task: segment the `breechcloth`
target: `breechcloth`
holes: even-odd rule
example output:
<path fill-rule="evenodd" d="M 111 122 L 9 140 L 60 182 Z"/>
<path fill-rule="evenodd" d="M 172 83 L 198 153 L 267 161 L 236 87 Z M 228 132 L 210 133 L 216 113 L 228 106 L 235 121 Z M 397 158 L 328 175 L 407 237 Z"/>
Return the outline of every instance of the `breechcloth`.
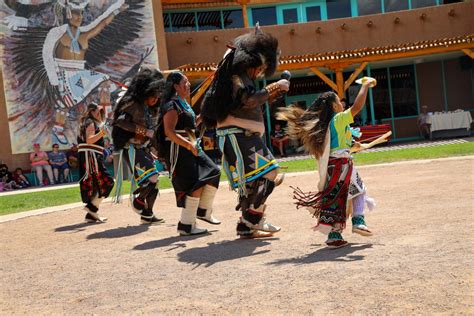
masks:
<path fill-rule="evenodd" d="M 252 231 L 250 226 L 258 224 L 262 218 L 265 208 L 265 201 L 272 192 L 275 186 L 274 181 L 264 178 L 265 174 L 279 167 L 272 154 L 265 145 L 261 137 L 257 134 L 246 131 L 240 128 L 233 127 L 229 128 L 221 128 L 217 130 L 220 149 L 223 153 L 223 166 L 231 187 L 239 192 L 239 202 L 235 210 L 242 210 L 242 217 L 237 226 L 237 231 L 239 235 L 251 234 Z"/>

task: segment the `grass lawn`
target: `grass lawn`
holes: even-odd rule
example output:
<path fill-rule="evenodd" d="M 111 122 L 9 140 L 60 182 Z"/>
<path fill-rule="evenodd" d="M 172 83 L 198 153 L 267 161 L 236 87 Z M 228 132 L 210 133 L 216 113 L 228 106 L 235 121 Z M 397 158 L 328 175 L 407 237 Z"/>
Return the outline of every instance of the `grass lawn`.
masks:
<path fill-rule="evenodd" d="M 424 148 L 405 149 L 383 152 L 362 153 L 354 155 L 355 165 L 364 165 L 384 163 L 407 160 L 439 158 L 455 156 L 474 155 L 474 142 L 467 143 L 446 145 Z M 4 196 L 0 196 L 0 215 L 3 215 L 25 211 L 78 202 L 81 202 L 78 187 L 39 192 L 35 192 Z M 315 159 L 307 159 L 295 161 L 283 162 L 279 164 L 285 168 L 284 172 L 289 172 L 308 171 L 315 170 L 317 165 Z M 171 184 L 168 177 L 160 177 L 160 189 L 170 188 Z M 121 193 L 129 192 L 130 182 L 126 182 Z"/>
<path fill-rule="evenodd" d="M 406 149 L 383 152 L 372 152 L 355 154 L 354 159 L 355 165 L 366 165 L 386 163 L 406 160 L 427 159 L 472 155 L 474 154 L 474 142 L 457 144 L 443 145 L 434 147 Z M 314 159 L 307 159 L 303 160 L 284 162 L 280 163 L 281 166 L 287 168 L 284 172 L 294 172 L 316 170 L 317 164 Z"/>

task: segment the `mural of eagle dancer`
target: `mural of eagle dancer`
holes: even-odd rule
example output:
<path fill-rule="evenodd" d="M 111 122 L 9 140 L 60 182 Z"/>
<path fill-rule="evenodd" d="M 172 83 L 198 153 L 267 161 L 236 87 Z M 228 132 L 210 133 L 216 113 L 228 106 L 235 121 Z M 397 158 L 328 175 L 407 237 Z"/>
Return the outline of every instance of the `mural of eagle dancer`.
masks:
<path fill-rule="evenodd" d="M 13 153 L 28 152 L 32 143 L 37 142 L 47 146 L 56 141 L 64 145 L 75 142 L 78 119 L 90 100 L 91 94 L 96 94 L 101 85 L 110 90 L 110 78 L 120 82 L 133 74 L 150 54 L 155 41 L 149 0 L 27 0 L 4 0 L 7 7 L 4 12 L 12 14 L 4 19 L 10 30 L 2 41 L 3 49 L 5 88 L 9 105 L 8 111 Z M 151 29 L 146 36 L 142 38 L 144 25 L 149 27 L 151 23 Z M 150 64 L 158 64 L 153 59 Z"/>

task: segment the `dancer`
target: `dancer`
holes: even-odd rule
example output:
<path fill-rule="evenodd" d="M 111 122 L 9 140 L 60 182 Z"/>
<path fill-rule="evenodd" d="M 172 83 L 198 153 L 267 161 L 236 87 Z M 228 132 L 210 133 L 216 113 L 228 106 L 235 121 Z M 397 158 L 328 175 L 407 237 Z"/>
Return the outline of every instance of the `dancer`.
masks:
<path fill-rule="evenodd" d="M 108 197 L 114 185 L 114 180 L 108 172 L 104 164 L 103 151 L 105 131 L 100 128 L 102 122 L 104 118 L 102 109 L 100 109 L 96 103 L 89 104 L 86 112 L 80 121 L 80 126 L 77 139 L 78 143 L 78 154 L 80 185 L 80 189 L 82 201 L 86 204 L 85 209 L 87 213 L 84 220 L 88 223 L 98 223 L 106 221 L 107 218 L 98 216 L 99 206 L 102 200 Z"/>
<path fill-rule="evenodd" d="M 239 191 L 239 201 L 236 209 L 241 210 L 242 214 L 237 224 L 237 234 L 242 238 L 249 238 L 268 237 L 281 229 L 265 220 L 264 213 L 266 207 L 265 202 L 275 187 L 275 182 L 278 172 L 278 164 L 262 139 L 265 129 L 263 117 L 262 105 L 270 98 L 289 90 L 289 81 L 282 79 L 259 90 L 254 80 L 263 75 L 270 76 L 275 72 L 278 61 L 278 40 L 269 34 L 265 33 L 257 26 L 254 32 L 240 36 L 234 40 L 234 46 L 229 49 L 218 67 L 214 80 L 203 101 L 202 112 L 203 120 L 207 127 L 217 126 L 217 134 L 219 138 L 219 146 L 224 155 L 223 165 L 232 188 Z"/>
<path fill-rule="evenodd" d="M 349 124 L 353 123 L 353 117 L 359 113 L 365 104 L 368 89 L 374 83 L 368 80 L 363 83 L 353 106 L 345 111 L 338 96 L 333 92 L 323 93 L 306 111 L 294 106 L 281 109 L 276 118 L 288 121 L 288 132 L 291 137 L 301 139 L 306 148 L 318 161 L 319 165 L 320 181 L 318 187 L 319 192 L 304 193 L 299 188 L 294 191 L 298 207 L 307 207 L 311 213 L 318 218 L 316 229 L 321 232 L 329 235 L 326 244 L 331 248 L 338 248 L 347 245 L 341 234 L 346 224 L 348 200 L 352 200 L 353 207 L 352 222 L 352 232 L 365 236 L 373 235 L 365 223 L 364 206 L 366 202 L 366 189 L 357 171 L 353 166 L 350 150 L 352 143 L 352 137 Z M 361 146 L 357 142 L 355 146 Z"/>
<path fill-rule="evenodd" d="M 139 72 L 133 79 L 128 89 L 118 103 L 114 111 L 112 136 L 115 150 L 120 152 L 117 175 L 117 195 L 114 201 L 118 202 L 123 178 L 122 172 L 123 160 L 128 164 L 134 175 L 132 182 L 132 204 L 134 211 L 140 215 L 142 224 L 156 225 L 165 221 L 154 216 L 153 207 L 158 194 L 158 172 L 155 167 L 154 158 L 151 153 L 158 120 L 158 109 L 165 82 L 161 73 L 157 70 L 150 68 L 142 67 Z M 135 191 L 135 183 L 138 187 Z"/>
<path fill-rule="evenodd" d="M 177 230 L 181 236 L 203 234 L 208 230 L 196 227 L 196 217 L 212 224 L 221 224 L 213 215 L 213 202 L 219 184 L 220 172 L 218 167 L 202 150 L 195 134 L 197 120 L 193 110 L 186 100 L 190 95 L 190 83 L 185 75 L 180 72 L 173 72 L 168 75 L 165 93 L 161 109 L 162 125 L 157 137 L 161 138 L 158 143 L 164 144 L 165 158 L 176 196 L 177 206 L 182 208 L 181 218 L 178 224 Z"/>

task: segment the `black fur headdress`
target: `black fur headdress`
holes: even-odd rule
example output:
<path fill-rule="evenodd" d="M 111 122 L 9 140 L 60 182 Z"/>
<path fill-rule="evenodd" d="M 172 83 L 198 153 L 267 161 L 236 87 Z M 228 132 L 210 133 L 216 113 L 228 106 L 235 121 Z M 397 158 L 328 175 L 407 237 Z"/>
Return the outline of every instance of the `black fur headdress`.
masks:
<path fill-rule="evenodd" d="M 257 24 L 254 32 L 242 35 L 236 38 L 233 45 L 226 54 L 218 66 L 212 83 L 203 100 L 201 110 L 201 116 L 205 125 L 209 128 L 214 127 L 218 121 L 225 119 L 232 110 L 240 104 L 240 100 L 234 100 L 232 96 L 232 76 L 241 74 L 245 72 L 250 68 L 255 68 L 265 64 L 265 75 L 270 76 L 275 72 L 278 62 L 279 53 L 278 46 L 278 40 L 271 35 L 262 31 Z"/>
<path fill-rule="evenodd" d="M 242 35 L 238 37 L 234 40 L 234 45 L 236 48 L 235 55 L 233 61 L 233 68 L 237 74 L 249 68 L 253 68 L 258 67 L 264 64 L 266 65 L 265 74 L 266 77 L 273 75 L 277 67 L 279 54 L 278 45 L 278 40 L 270 34 L 262 31 L 258 25 L 257 25 L 254 32 Z"/>

